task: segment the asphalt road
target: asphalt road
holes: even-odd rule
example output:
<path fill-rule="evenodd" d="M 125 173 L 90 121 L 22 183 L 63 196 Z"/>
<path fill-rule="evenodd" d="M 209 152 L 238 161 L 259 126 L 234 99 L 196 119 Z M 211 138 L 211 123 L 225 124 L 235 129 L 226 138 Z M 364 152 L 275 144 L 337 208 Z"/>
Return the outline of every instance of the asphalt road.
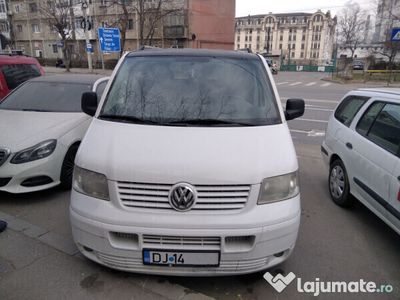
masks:
<path fill-rule="evenodd" d="M 289 121 L 289 125 L 294 140 L 302 143 L 313 144 L 321 144 L 324 137 L 328 119 L 331 114 L 345 94 L 352 90 L 362 88 L 373 88 L 379 86 L 373 83 L 361 84 L 353 84 L 347 85 L 321 80 L 321 79 L 330 77 L 330 74 L 322 73 L 315 73 L 281 72 L 274 77 L 283 105 L 285 105 L 286 100 L 290 98 L 297 98 L 304 99 L 306 103 L 306 110 L 304 116 L 295 120 Z"/>
<path fill-rule="evenodd" d="M 281 294 L 277 292 L 258 274 L 234 277 L 210 278 L 183 278 L 136 275 L 111 270 L 93 263 L 74 252 L 68 216 L 69 192 L 54 189 L 49 191 L 17 196 L 0 192 L 0 218 L 10 219 L 10 229 L 0 234 L 0 299 L 108 299 L 112 298 L 127 299 L 209 299 L 208 297 L 219 299 L 312 299 L 311 294 L 299 293 L 293 281 Z M 346 210 L 338 207 L 330 200 L 327 188 L 327 171 L 321 161 L 319 143 L 323 136 L 312 136 L 303 132 L 315 131 L 322 132 L 326 125 L 326 120 L 339 99 L 352 87 L 334 84 L 322 86 L 327 82 L 320 81 L 321 73 L 282 73 L 276 77 L 281 98 L 306 98 L 307 110 L 305 116 L 299 120 L 290 122 L 300 164 L 300 179 L 302 198 L 302 216 L 300 232 L 294 254 L 283 264 L 270 272 L 287 274 L 292 272 L 303 281 L 315 281 L 357 281 L 361 279 L 379 284 L 390 284 L 395 288 L 391 294 L 340 293 L 320 295 L 318 299 L 400 299 L 400 240 L 398 235 L 359 203 L 352 209 Z"/>

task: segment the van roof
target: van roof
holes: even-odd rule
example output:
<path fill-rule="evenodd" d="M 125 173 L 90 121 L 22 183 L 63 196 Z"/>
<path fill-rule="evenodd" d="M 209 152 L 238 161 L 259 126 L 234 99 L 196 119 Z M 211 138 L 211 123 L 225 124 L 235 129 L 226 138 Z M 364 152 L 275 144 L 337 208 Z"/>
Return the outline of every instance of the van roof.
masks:
<path fill-rule="evenodd" d="M 218 50 L 200 49 L 179 49 L 171 48 L 167 49 L 155 48 L 144 48 L 146 49 L 131 52 L 127 55 L 128 57 L 149 56 L 182 56 L 217 57 L 233 58 L 244 59 L 253 59 L 257 58 L 257 55 L 241 51 Z"/>

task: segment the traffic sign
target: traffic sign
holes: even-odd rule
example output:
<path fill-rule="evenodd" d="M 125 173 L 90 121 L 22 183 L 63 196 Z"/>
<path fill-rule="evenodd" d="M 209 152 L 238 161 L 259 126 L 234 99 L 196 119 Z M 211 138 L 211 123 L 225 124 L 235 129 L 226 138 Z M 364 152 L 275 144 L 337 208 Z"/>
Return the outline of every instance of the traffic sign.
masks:
<path fill-rule="evenodd" d="M 100 47 L 102 52 L 119 52 L 121 51 L 120 32 L 118 28 L 99 28 L 98 31 L 98 36 L 100 43 Z"/>
<path fill-rule="evenodd" d="M 392 30 L 391 41 L 394 42 L 400 41 L 400 28 L 393 28 Z"/>
<path fill-rule="evenodd" d="M 94 53 L 94 51 L 93 47 L 91 43 L 88 43 L 86 46 L 86 52 L 89 53 Z"/>

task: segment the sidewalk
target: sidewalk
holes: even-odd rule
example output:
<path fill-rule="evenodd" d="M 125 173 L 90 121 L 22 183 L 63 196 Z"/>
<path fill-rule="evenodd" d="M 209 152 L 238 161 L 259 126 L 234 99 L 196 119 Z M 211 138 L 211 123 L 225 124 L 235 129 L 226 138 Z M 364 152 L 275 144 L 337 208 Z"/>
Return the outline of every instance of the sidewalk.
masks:
<path fill-rule="evenodd" d="M 84 68 L 71 68 L 70 70 L 70 74 L 95 74 L 109 76 L 111 75 L 113 70 L 107 70 L 109 69 L 104 70 L 100 69 L 94 69 L 92 73 L 90 73 L 88 69 Z M 53 67 L 44 67 L 45 72 L 47 75 L 52 74 L 62 74 L 66 73 L 69 74 L 66 71 L 66 69 Z"/>
<path fill-rule="evenodd" d="M 13 215 L 6 214 L 0 211 L 0 219 L 8 220 L 9 226 L 4 232 L 0 233 L 0 299 L 101 299 L 136 299 L 151 300 L 155 299 L 180 300 L 211 300 L 211 298 L 179 285 L 170 282 L 164 277 L 150 276 L 121 272 L 104 267 L 90 261 L 82 256 L 77 250 L 71 239 L 66 238 L 54 232 L 30 223 Z"/>

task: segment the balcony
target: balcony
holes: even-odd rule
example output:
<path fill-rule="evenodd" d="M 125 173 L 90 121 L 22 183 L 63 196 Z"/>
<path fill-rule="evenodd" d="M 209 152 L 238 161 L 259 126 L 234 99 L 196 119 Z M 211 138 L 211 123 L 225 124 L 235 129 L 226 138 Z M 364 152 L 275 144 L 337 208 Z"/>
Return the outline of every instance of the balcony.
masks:
<path fill-rule="evenodd" d="M 181 25 L 177 25 L 175 26 L 164 26 L 164 38 L 169 39 L 181 39 L 186 38 L 185 30 L 185 26 Z"/>

